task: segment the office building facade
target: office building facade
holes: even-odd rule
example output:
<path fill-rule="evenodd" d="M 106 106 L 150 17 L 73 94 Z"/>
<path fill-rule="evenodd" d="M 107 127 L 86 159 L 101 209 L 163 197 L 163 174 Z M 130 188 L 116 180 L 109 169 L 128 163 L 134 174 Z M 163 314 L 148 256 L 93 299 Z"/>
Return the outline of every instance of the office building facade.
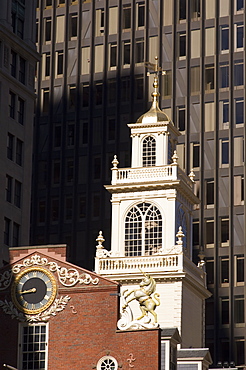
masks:
<path fill-rule="evenodd" d="M 86 1 L 40 0 L 37 9 L 37 47 L 42 56 L 37 73 L 37 87 L 38 97 L 35 132 L 33 212 L 32 225 L 32 244 L 38 244 L 66 242 L 70 245 L 69 260 L 92 268 L 94 251 L 92 247 L 100 229 L 103 229 L 106 247 L 110 245 L 110 200 L 102 185 L 110 183 L 113 157 L 116 153 L 121 167 L 129 167 L 130 143 L 127 123 L 134 122 L 149 106 L 152 81 L 147 77 L 145 61 L 153 63 L 157 54 L 161 69 L 167 71 L 160 79 L 160 106 L 173 121 L 182 134 L 178 140 L 177 150 L 180 165 L 188 175 L 192 168 L 195 174 L 196 191 L 201 203 L 194 209 L 193 236 L 193 259 L 196 263 L 199 255 L 205 254 L 209 288 L 213 295 L 207 302 L 206 329 L 206 344 L 210 348 L 214 362 L 235 361 L 237 365 L 245 364 L 244 249 L 245 242 L 244 195 L 244 133 L 245 106 L 244 102 L 245 12 L 243 0 L 147 0 L 143 1 L 117 0 Z"/>
<path fill-rule="evenodd" d="M 29 244 L 32 164 L 32 142 L 33 134 L 34 102 L 35 98 L 34 89 L 35 66 L 38 59 L 35 44 L 35 3 L 31 0 L 13 0 L 11 1 L 0 1 L 1 10 L 0 19 L 0 124 L 1 128 L 0 145 L 0 158 L 1 172 L 0 181 L 1 185 L 0 206 L 0 228 L 1 232 L 0 265 L 8 262 L 8 248 L 14 246 L 25 245 Z"/>

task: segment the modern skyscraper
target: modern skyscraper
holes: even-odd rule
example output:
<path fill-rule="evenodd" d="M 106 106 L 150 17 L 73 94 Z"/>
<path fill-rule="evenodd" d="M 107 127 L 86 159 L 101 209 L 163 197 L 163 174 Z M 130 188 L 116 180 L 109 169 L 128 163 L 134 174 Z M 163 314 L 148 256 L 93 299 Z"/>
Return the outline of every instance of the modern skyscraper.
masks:
<path fill-rule="evenodd" d="M 42 62 L 39 67 L 37 83 L 38 101 L 36 123 L 35 161 L 32 244 L 67 242 L 71 245 L 69 259 L 84 266 L 92 267 L 94 251 L 92 247 L 101 227 L 106 241 L 105 246 L 110 245 L 110 208 L 109 197 L 101 185 L 110 183 L 113 157 L 116 153 L 121 167 L 129 166 L 130 142 L 126 123 L 133 122 L 148 108 L 152 83 L 146 73 L 145 62 L 153 62 L 156 54 L 159 58 L 160 64 L 167 74 L 160 78 L 161 106 L 182 133 L 178 140 L 177 150 L 180 164 L 187 174 L 194 168 L 197 193 L 201 201 L 194 211 L 193 258 L 196 263 L 198 254 L 205 254 L 209 288 L 213 294 L 207 303 L 206 328 L 206 343 L 211 350 L 214 362 L 235 361 L 237 365 L 243 365 L 245 361 L 244 253 L 245 245 L 244 166 L 245 106 L 244 102 L 245 12 L 243 0 L 112 0 L 90 1 L 40 0 L 37 11 L 38 50 L 42 55 Z"/>
<path fill-rule="evenodd" d="M 10 246 L 29 245 L 32 164 L 32 148 L 33 134 L 34 102 L 35 98 L 34 89 L 35 66 L 38 59 L 35 44 L 35 3 L 31 0 L 16 0 L 8 1 L 0 0 L 1 11 L 0 16 L 0 126 L 1 130 L 0 143 L 0 164 L 1 170 L 0 181 L 1 185 L 0 206 L 0 228 L 1 232 L 0 265 L 9 262 L 8 249 Z"/>

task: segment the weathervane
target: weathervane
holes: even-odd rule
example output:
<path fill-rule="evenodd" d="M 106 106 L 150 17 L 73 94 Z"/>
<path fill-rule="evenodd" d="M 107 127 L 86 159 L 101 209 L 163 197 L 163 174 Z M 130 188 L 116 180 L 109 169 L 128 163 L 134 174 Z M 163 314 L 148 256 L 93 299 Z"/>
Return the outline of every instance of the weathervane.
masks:
<path fill-rule="evenodd" d="M 166 71 L 162 70 L 162 67 L 158 66 L 158 58 L 156 55 L 155 60 L 156 61 L 155 63 L 145 62 L 146 69 L 147 67 L 148 69 L 147 76 L 149 76 L 152 74 L 154 74 L 154 83 L 153 81 L 154 92 L 152 92 L 153 102 L 154 104 L 158 104 L 157 101 L 157 99 L 160 95 L 158 88 L 159 84 L 158 83 L 158 76 L 161 72 L 162 75 L 166 75 Z"/>

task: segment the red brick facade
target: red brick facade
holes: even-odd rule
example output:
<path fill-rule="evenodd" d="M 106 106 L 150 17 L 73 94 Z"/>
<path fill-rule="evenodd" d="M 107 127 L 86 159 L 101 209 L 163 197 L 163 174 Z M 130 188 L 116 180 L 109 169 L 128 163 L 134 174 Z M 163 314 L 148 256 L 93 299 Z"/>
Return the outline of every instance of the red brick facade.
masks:
<path fill-rule="evenodd" d="M 89 274 L 92 279 L 99 279 L 97 284 L 85 284 L 77 283 L 70 287 L 65 287 L 58 279 L 58 272 L 53 272 L 58 285 L 57 299 L 69 295 L 70 299 L 64 309 L 49 318 L 48 335 L 48 370 L 63 369 L 86 370 L 97 368 L 98 361 L 104 356 L 111 356 L 116 359 L 120 369 L 136 369 L 147 370 L 160 368 L 160 329 L 131 331 L 117 331 L 117 322 L 119 318 L 119 288 L 118 284 L 95 274 L 65 262 L 65 248 L 50 248 L 11 250 L 11 257 L 12 265 L 0 269 L 0 365 L 6 363 L 15 367 L 20 366 L 19 370 L 23 369 L 18 363 L 18 330 L 19 322 L 15 315 L 14 316 L 4 312 L 4 302 L 9 304 L 11 300 L 11 286 L 16 274 L 14 274 L 10 285 L 4 290 L 3 283 L 7 281 L 4 273 L 33 255 L 39 255 L 47 260 L 67 269 L 74 268 L 80 275 Z"/>

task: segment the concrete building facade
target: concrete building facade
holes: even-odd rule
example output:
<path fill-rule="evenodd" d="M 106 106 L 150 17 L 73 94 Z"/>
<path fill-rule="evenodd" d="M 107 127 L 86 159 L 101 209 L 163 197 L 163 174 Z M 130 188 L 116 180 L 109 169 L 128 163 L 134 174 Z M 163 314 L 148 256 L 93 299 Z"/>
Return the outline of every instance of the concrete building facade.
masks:
<path fill-rule="evenodd" d="M 0 258 L 0 266 L 8 261 L 8 248 L 12 246 L 27 245 L 29 241 L 30 229 L 30 209 L 31 195 L 32 161 L 33 124 L 34 114 L 34 103 L 35 99 L 34 88 L 35 67 L 38 59 L 35 44 L 35 3 L 31 0 L 24 1 L 18 0 L 11 1 L 0 1 L 1 12 L 0 17 L 0 124 L 1 128 L 0 145 L 0 165 L 1 169 L 0 180 L 1 191 L 0 200 L 0 233 L 1 237 Z"/>
<path fill-rule="evenodd" d="M 126 124 L 135 121 L 147 107 L 150 100 L 150 80 L 146 73 L 145 62 L 154 62 L 154 56 L 158 55 L 161 68 L 167 73 L 160 78 L 161 106 L 173 121 L 181 133 L 177 147 L 179 164 L 188 175 L 194 169 L 197 193 L 201 201 L 194 211 L 193 258 L 196 263 L 199 252 L 205 254 L 209 288 L 213 294 L 207 303 L 206 340 L 215 361 L 235 361 L 237 365 L 245 365 L 244 251 L 245 247 L 244 163 L 245 109 L 244 99 L 245 18 L 245 5 L 243 0 L 147 0 L 143 1 L 115 0 L 86 1 L 40 0 L 37 9 L 37 47 L 43 58 L 38 70 L 37 89 L 39 95 L 36 124 L 34 191 L 32 244 L 66 242 L 70 245 L 69 259 L 81 265 L 92 267 L 94 251 L 88 247 L 98 235 L 98 230 L 102 228 L 106 241 L 110 246 L 110 210 L 109 197 L 101 186 L 110 182 L 113 157 L 116 153 L 121 167 L 129 167 L 130 149 L 129 133 Z"/>

